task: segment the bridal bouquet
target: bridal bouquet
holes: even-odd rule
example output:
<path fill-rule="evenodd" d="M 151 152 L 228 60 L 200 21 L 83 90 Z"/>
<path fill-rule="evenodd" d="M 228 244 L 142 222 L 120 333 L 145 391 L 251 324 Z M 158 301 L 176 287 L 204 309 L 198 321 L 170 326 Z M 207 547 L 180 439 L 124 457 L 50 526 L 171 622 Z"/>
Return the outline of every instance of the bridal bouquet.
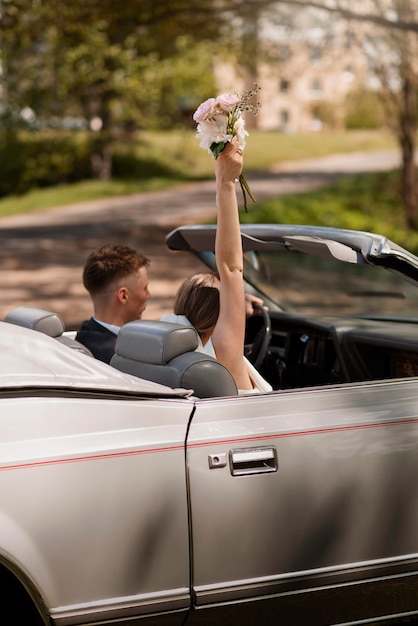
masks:
<path fill-rule="evenodd" d="M 242 151 L 245 147 L 248 133 L 245 129 L 245 122 L 242 116 L 243 111 L 251 111 L 255 116 L 261 104 L 251 104 L 250 99 L 257 94 L 260 88 L 257 84 L 253 89 L 244 91 L 240 96 L 233 94 L 224 94 L 214 98 L 210 98 L 201 104 L 194 113 L 193 118 L 198 124 L 196 137 L 201 140 L 199 146 L 206 150 L 216 159 L 225 147 L 235 136 Z M 254 203 L 255 199 L 243 174 L 241 173 L 239 180 L 243 194 L 245 211 L 247 212 L 247 193 Z"/>

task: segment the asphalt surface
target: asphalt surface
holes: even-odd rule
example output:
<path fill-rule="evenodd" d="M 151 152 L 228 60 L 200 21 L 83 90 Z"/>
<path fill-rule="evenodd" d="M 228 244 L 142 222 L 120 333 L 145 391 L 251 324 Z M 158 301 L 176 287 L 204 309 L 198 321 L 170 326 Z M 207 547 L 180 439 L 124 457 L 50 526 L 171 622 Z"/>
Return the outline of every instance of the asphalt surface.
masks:
<path fill-rule="evenodd" d="M 169 251 L 164 244 L 166 234 L 176 226 L 201 222 L 215 216 L 215 191 L 214 180 L 177 186 L 170 189 L 71 205 L 23 215 L 0 218 L 0 320 L 13 308 L 24 305 L 44 308 L 61 314 L 68 329 L 78 328 L 81 321 L 91 316 L 91 303 L 80 279 L 85 259 L 91 251 L 106 243 L 122 243 L 139 249 L 152 261 L 149 270 L 151 298 L 144 317 L 154 319 L 171 310 L 174 296 L 180 282 L 191 273 L 205 269 L 189 254 Z M 246 175 L 257 201 L 318 188 L 337 178 L 351 173 L 392 169 L 400 165 L 400 156 L 396 149 L 369 153 L 359 153 L 281 164 L 262 174 Z"/>

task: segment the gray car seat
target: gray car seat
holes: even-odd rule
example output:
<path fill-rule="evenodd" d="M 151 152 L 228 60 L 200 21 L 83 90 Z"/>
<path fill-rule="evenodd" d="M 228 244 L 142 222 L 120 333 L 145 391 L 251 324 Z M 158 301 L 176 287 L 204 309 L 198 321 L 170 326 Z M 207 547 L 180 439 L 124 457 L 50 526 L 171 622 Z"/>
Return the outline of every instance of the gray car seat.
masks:
<path fill-rule="evenodd" d="M 174 388 L 193 389 L 195 395 L 200 398 L 237 395 L 237 388 L 234 380 L 228 369 L 211 356 L 195 351 L 198 344 L 198 336 L 195 328 L 159 321 L 138 320 L 125 325 L 120 329 L 116 343 L 115 354 L 111 360 L 111 365 L 121 371 Z"/>
<path fill-rule="evenodd" d="M 65 325 L 63 319 L 59 314 L 55 313 L 35 307 L 21 306 L 7 313 L 3 321 L 37 331 L 56 339 L 61 343 L 90 356 L 92 356 L 91 352 L 82 344 L 76 340 L 65 335 Z"/>

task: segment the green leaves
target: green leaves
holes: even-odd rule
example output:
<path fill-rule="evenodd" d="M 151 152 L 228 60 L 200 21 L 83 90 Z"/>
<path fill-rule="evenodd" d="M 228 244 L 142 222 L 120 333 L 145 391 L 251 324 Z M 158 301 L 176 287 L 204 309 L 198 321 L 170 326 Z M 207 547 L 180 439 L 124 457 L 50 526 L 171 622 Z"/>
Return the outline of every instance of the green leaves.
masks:
<path fill-rule="evenodd" d="M 66 116 L 101 117 L 106 128 L 168 128 L 185 119 L 199 97 L 213 89 L 213 61 L 216 42 L 223 25 L 211 0 L 196 0 L 191 13 L 189 0 L 155 0 L 151 3 L 135 0 L 126 4 L 115 3 L 108 0 L 73 0 L 69 3 L 61 3 L 57 0 L 3 0 L 0 18 L 0 34 L 2 41 L 0 51 L 2 108 L 33 108 L 39 121 L 54 117 L 62 119 Z"/>
<path fill-rule="evenodd" d="M 223 150 L 225 147 L 226 143 L 222 142 L 218 143 L 216 143 L 215 142 L 211 144 L 210 149 L 215 159 L 217 159 L 219 155 Z"/>

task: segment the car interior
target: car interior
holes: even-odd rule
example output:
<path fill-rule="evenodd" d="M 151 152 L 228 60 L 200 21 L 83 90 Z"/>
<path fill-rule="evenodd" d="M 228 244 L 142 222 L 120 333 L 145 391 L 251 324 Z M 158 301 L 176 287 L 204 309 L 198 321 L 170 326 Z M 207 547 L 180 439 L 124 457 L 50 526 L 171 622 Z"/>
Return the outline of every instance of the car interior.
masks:
<path fill-rule="evenodd" d="M 138 320 L 125 325 L 120 331 L 116 344 L 116 352 L 111 362 L 112 366 L 122 372 L 174 388 L 192 389 L 195 396 L 202 398 L 237 395 L 237 388 L 234 380 L 227 368 L 211 356 L 195 351 L 198 344 L 197 332 L 192 328 L 166 322 L 146 320 Z M 73 333 L 66 333 L 63 319 L 61 315 L 38 308 L 22 306 L 9 312 L 3 321 L 43 333 L 71 348 L 92 357 L 91 352 L 73 337 Z"/>
<path fill-rule="evenodd" d="M 297 315 L 260 308 L 259 314 L 247 319 L 245 354 L 275 390 L 418 376 L 418 325 L 393 322 L 389 324 L 375 319 L 328 317 L 317 321 Z M 197 336 L 195 329 L 160 321 L 139 320 L 125 325 L 120 331 L 111 365 L 120 371 L 174 388 L 193 389 L 196 397 L 203 398 L 237 395 L 236 385 L 229 371 L 220 363 L 208 355 L 196 352 Z M 74 338 L 74 333 L 67 332 L 62 317 L 58 314 L 38 308 L 23 306 L 10 311 L 3 321 L 41 332 L 82 353 L 92 356 L 89 350 Z"/>
<path fill-rule="evenodd" d="M 356 318 L 325 317 L 317 320 L 282 312 L 272 311 L 268 322 L 260 316 L 254 316 L 248 320 L 247 329 L 246 350 L 248 358 L 253 361 L 258 360 L 260 373 L 277 389 L 282 389 L 407 377 L 418 375 L 418 325 L 413 323 L 379 321 L 379 320 Z"/>
<path fill-rule="evenodd" d="M 359 231 L 290 224 L 245 224 L 241 226 L 244 253 L 244 277 L 246 291 L 262 299 L 267 307 L 247 320 L 245 354 L 275 390 L 418 376 L 418 258 L 381 235 Z M 216 229 L 214 225 L 179 226 L 166 236 L 168 249 L 191 253 L 215 272 L 214 240 Z"/>

